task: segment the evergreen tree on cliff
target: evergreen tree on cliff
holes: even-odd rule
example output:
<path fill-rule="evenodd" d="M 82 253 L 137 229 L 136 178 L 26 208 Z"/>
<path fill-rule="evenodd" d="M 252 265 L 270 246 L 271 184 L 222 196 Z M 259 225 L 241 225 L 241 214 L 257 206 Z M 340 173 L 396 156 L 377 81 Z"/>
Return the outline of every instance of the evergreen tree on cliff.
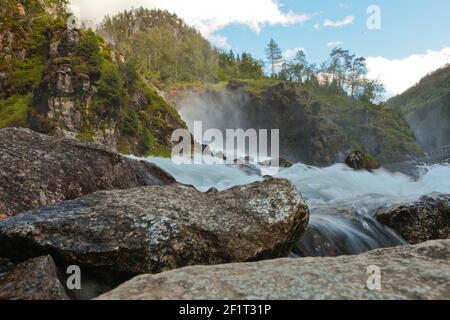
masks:
<path fill-rule="evenodd" d="M 282 51 L 274 39 L 271 39 L 265 50 L 265 51 L 267 58 L 271 65 L 271 76 L 274 77 L 275 75 L 275 66 L 282 58 Z"/>

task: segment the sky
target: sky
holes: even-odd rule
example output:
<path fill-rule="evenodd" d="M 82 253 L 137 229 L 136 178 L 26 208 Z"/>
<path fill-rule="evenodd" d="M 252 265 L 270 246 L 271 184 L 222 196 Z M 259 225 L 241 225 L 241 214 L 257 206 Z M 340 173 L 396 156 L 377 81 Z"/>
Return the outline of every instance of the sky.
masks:
<path fill-rule="evenodd" d="M 342 47 L 358 55 L 366 58 L 370 78 L 379 79 L 386 87 L 386 98 L 401 93 L 416 83 L 424 76 L 450 62 L 450 1 L 446 0 L 94 0 L 70 0 L 73 11 L 83 20 L 96 24 L 107 14 L 111 15 L 131 7 L 161 8 L 175 13 L 196 28 L 217 47 L 238 52 L 248 52 L 257 58 L 264 59 L 264 48 L 272 37 L 282 48 L 285 59 L 291 58 L 298 49 L 304 50 L 309 61 L 319 63 L 327 59 L 329 53 L 333 47 Z"/>

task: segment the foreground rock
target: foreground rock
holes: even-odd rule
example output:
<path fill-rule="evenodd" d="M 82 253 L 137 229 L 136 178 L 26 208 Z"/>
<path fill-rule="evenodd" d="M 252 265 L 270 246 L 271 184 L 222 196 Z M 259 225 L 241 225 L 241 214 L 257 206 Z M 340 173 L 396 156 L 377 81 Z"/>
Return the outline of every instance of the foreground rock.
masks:
<path fill-rule="evenodd" d="M 435 239 L 450 239 L 450 194 L 444 194 L 440 195 L 436 194 L 434 195 L 424 196 L 415 202 L 398 206 L 381 211 L 376 216 L 377 220 L 399 233 L 406 241 L 413 244 Z"/>
<path fill-rule="evenodd" d="M 350 167 L 356 170 L 366 170 L 370 171 L 372 170 L 379 169 L 381 166 L 378 160 L 377 160 L 369 155 L 363 153 L 359 151 L 355 151 L 349 155 L 348 156 L 345 161 L 346 164 Z"/>
<path fill-rule="evenodd" d="M 0 278 L 0 300 L 68 300 L 69 298 L 65 290 L 58 277 L 58 272 L 51 256 L 45 256 L 32 259 L 20 264 L 10 272 Z"/>
<path fill-rule="evenodd" d="M 202 193 L 191 187 L 177 184 L 162 187 L 150 186 L 124 190 L 98 192 L 72 201 L 67 201 L 55 206 L 36 209 L 0 222 L 0 256 L 21 259 L 51 253 L 60 264 L 75 263 L 84 268 L 129 274 L 153 273 L 189 265 L 226 263 L 285 257 L 306 228 L 309 216 L 308 208 L 293 184 L 283 179 L 266 178 L 264 181 L 237 187 L 221 192 Z"/>
<path fill-rule="evenodd" d="M 355 256 L 343 256 L 335 258 L 318 258 L 282 259 L 252 263 L 233 264 L 213 266 L 200 266 L 188 267 L 155 275 L 141 275 L 123 284 L 114 290 L 99 297 L 99 299 L 265 299 L 450 299 L 450 241 L 431 241 L 420 245 L 382 249 Z M 376 265 L 381 268 L 381 290 L 368 290 L 367 285 L 368 274 L 367 266 Z"/>
<path fill-rule="evenodd" d="M 8 272 L 15 267 L 14 263 L 8 259 L 2 258 L 0 256 L 0 277 L 7 272 Z"/>
<path fill-rule="evenodd" d="M 57 138 L 40 134 L 27 129 L 6 128 L 0 130 L 0 219 L 41 206 L 54 204 L 69 199 L 73 199 L 100 190 L 122 189 L 147 185 L 162 185 L 173 183 L 174 179 L 162 170 L 152 164 L 141 162 L 124 157 L 99 145 L 71 139 Z"/>

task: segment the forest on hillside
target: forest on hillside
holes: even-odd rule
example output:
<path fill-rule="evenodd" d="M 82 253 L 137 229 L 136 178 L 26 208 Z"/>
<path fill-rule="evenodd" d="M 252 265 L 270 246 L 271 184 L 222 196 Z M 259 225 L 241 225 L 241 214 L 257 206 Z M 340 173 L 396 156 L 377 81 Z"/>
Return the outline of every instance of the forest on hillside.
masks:
<path fill-rule="evenodd" d="M 367 71 L 365 59 L 357 56 L 342 48 L 334 48 L 331 52 L 328 60 L 320 64 L 309 62 L 304 51 L 299 50 L 292 59 L 283 59 L 282 50 L 272 38 L 265 49 L 266 60 L 255 59 L 251 54 L 244 52 L 240 54 L 232 51 L 225 51 L 214 47 L 195 29 L 187 25 L 177 15 L 161 10 L 152 10 L 141 8 L 135 10 L 125 11 L 111 17 L 107 16 L 96 30 L 108 41 L 124 54 L 130 62 L 136 64 L 147 79 L 156 84 L 199 81 L 208 82 L 226 81 L 232 79 L 257 79 L 270 78 L 299 83 L 300 84 L 308 82 L 318 87 L 326 88 L 326 92 L 333 94 L 346 94 L 352 97 L 368 101 L 376 101 L 384 91 L 382 85 L 377 81 L 366 79 Z"/>

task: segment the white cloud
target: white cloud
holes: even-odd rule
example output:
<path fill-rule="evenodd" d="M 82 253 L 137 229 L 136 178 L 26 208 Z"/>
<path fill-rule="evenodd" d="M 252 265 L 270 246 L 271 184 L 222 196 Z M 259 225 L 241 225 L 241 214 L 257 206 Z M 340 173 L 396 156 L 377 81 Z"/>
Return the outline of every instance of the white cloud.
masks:
<path fill-rule="evenodd" d="M 227 38 L 219 34 L 210 34 L 209 37 L 210 42 L 215 46 L 222 49 L 231 49 L 231 47 L 229 43 Z"/>
<path fill-rule="evenodd" d="M 338 47 L 343 45 L 344 43 L 341 41 L 333 41 L 335 42 L 331 42 L 327 43 L 327 47 Z"/>
<path fill-rule="evenodd" d="M 173 0 L 135 0 L 131 1 L 123 0 L 71 0 L 70 3 L 76 6 L 80 9 L 80 19 L 99 22 L 106 14 L 113 15 L 124 10 L 132 7 L 158 8 L 167 10 L 176 14 L 185 20 L 186 23 L 195 27 L 207 38 L 217 41 L 223 45 L 223 37 L 217 35 L 210 37 L 216 32 L 231 24 L 237 24 L 246 25 L 258 34 L 265 25 L 287 25 L 303 23 L 312 17 L 305 14 L 298 14 L 291 11 L 283 12 L 277 0 Z"/>
<path fill-rule="evenodd" d="M 367 57 L 368 77 L 372 79 L 378 79 L 385 85 L 387 98 L 397 94 L 402 93 L 412 86 L 416 84 L 421 78 L 447 64 L 450 63 L 450 46 L 439 51 L 428 50 L 425 54 L 415 54 L 403 59 L 389 59 L 382 57 Z"/>
<path fill-rule="evenodd" d="M 324 27 L 339 28 L 353 24 L 355 17 L 353 16 L 347 16 L 341 20 L 335 20 L 335 21 L 328 19 L 323 22 L 323 25 Z"/>
<path fill-rule="evenodd" d="M 284 51 L 283 56 L 284 59 L 288 60 L 294 58 L 297 52 L 300 51 L 301 51 L 305 52 L 305 49 L 300 47 L 298 47 L 296 48 L 288 49 Z"/>

